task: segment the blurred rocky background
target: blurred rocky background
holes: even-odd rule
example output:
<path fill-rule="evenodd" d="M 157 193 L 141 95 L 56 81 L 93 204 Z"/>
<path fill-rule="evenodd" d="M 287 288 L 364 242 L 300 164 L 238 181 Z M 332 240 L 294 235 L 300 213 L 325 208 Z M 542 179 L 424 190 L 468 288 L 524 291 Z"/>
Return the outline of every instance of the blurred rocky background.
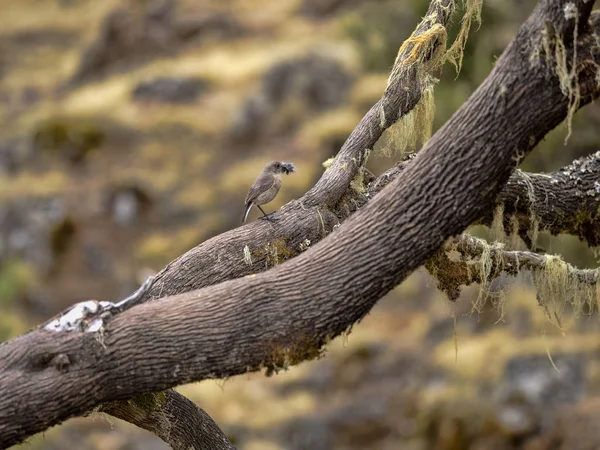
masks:
<path fill-rule="evenodd" d="M 192 246 L 239 224 L 246 191 L 266 161 L 277 159 L 296 162 L 298 172 L 288 178 L 272 209 L 302 195 L 322 174 L 322 162 L 334 155 L 357 122 L 382 93 L 399 45 L 411 32 L 427 8 L 427 0 L 2 0 L 0 19 L 0 341 L 9 339 L 71 304 L 84 299 L 117 300 L 131 293 L 146 277 Z M 596 314 L 572 320 L 565 310 L 564 334 L 551 324 L 538 306 L 529 276 L 494 281 L 487 306 L 472 312 L 477 287 L 466 288 L 457 304 L 448 303 L 425 271 L 418 271 L 386 298 L 350 334 L 331 343 L 323 360 L 304 363 L 272 378 L 257 373 L 221 382 L 205 382 L 179 388 L 214 417 L 240 449 L 406 449 L 411 450 L 600 449 L 600 429 L 596 424 L 600 408 L 600 326 Z M 481 82 L 534 4 L 534 0 L 485 0 L 482 27 L 471 31 L 460 76 L 446 66 L 435 91 L 436 113 L 434 129 L 443 124 Z M 70 421 L 28 441 L 21 449 L 163 449 L 167 446 L 151 434 L 114 419 L 97 415 Z M 555 130 L 523 164 L 525 171 L 551 171 L 600 148 L 600 109 L 592 104 L 575 117 L 573 135 L 565 146 L 566 126 Z M 573 238 L 541 236 L 539 245 L 581 267 L 596 267 L 596 255 Z M 390 166 L 405 150 L 383 139 L 369 164 L 376 174 Z"/>

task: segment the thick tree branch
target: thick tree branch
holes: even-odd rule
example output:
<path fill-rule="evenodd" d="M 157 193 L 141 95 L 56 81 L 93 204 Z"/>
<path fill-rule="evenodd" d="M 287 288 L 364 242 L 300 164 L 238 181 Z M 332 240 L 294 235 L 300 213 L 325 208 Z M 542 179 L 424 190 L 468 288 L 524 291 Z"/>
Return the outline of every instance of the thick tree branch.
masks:
<path fill-rule="evenodd" d="M 105 403 L 100 407 L 99 411 L 127 421 L 154 433 L 175 450 L 235 450 L 235 448 L 208 414 L 184 396 L 173 390 L 168 390 L 163 392 L 141 394 L 126 401 L 117 401 Z"/>
<path fill-rule="evenodd" d="M 561 233 L 575 235 L 592 247 L 600 246 L 600 151 L 587 157 L 578 159 L 570 165 L 550 174 L 532 174 L 516 171 L 498 197 L 497 204 L 504 217 L 503 224 L 505 231 L 509 234 L 517 232 L 522 237 L 529 231 L 534 242 L 537 231 L 547 231 L 556 236 Z M 492 215 L 487 214 L 483 222 L 490 225 L 493 220 Z"/>
<path fill-rule="evenodd" d="M 584 0 L 574 2 L 542 0 L 498 62 L 489 77 L 442 129 L 433 137 L 405 171 L 403 177 L 392 182 L 329 237 L 299 256 L 262 274 L 242 278 L 157 301 L 144 303 L 112 318 L 101 333 L 55 332 L 39 329 L 0 345 L 0 444 L 9 445 L 72 416 L 81 414 L 104 402 L 126 399 L 144 392 L 155 392 L 186 382 L 234 375 L 263 368 L 276 369 L 319 355 L 322 345 L 360 320 L 381 297 L 432 256 L 442 243 L 485 214 L 518 162 L 547 133 L 564 119 L 572 103 L 551 69 L 552 60 L 531 65 L 531 54 L 538 48 L 546 22 L 552 23 L 560 36 L 565 35 L 573 19 L 563 13 L 567 3 L 582 8 L 587 5 Z M 598 95 L 594 72 L 593 82 L 583 73 L 578 84 L 579 107 Z M 597 47 L 591 42 L 577 49 L 577 58 L 598 63 Z M 175 280 L 177 290 L 197 286 L 193 266 L 186 269 L 188 279 Z M 572 44 L 565 40 L 564 46 L 572 57 Z"/>
<path fill-rule="evenodd" d="M 600 245 L 600 151 L 577 160 L 570 165 L 548 174 L 523 172 L 519 170 L 515 171 L 496 198 L 496 207 L 484 212 L 484 216 L 475 222 L 491 226 L 495 220 L 500 222 L 507 235 L 516 234 L 529 240 L 527 233 L 534 237 L 539 231 L 547 231 L 554 235 L 567 234 L 576 236 L 593 248 Z M 369 197 L 373 197 L 392 181 L 401 176 L 403 172 L 411 163 L 413 156 L 408 159 L 400 162 L 380 176 L 368 186 Z"/>

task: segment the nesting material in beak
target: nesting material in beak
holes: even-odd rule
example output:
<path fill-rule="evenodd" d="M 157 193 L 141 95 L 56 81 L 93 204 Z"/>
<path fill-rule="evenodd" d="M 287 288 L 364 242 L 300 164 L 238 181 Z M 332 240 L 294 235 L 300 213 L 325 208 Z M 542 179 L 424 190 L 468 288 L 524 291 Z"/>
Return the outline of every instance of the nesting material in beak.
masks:
<path fill-rule="evenodd" d="M 282 162 L 281 164 L 281 168 L 282 172 L 288 175 L 293 172 L 295 172 L 295 167 L 293 163 L 289 162 Z"/>

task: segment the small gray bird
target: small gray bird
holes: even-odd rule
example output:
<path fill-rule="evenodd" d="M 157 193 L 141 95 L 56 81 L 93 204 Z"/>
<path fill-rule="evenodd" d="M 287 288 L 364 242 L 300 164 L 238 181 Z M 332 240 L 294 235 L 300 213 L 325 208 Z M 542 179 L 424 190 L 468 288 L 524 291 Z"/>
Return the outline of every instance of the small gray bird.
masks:
<path fill-rule="evenodd" d="M 272 161 L 267 164 L 260 175 L 256 180 L 249 190 L 245 202 L 245 211 L 243 219 L 243 224 L 246 220 L 249 212 L 253 205 L 256 205 L 264 215 L 261 219 L 274 220 L 269 218 L 270 214 L 266 214 L 260 205 L 268 203 L 274 199 L 279 191 L 282 183 L 281 174 L 289 174 L 295 171 L 294 164 L 286 162 Z"/>

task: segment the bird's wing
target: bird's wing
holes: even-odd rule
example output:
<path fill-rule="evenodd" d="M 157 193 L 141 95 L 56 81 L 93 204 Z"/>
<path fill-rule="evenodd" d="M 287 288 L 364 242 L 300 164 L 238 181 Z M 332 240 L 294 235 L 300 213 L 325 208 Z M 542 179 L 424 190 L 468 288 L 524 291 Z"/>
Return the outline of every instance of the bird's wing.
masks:
<path fill-rule="evenodd" d="M 247 195 L 245 202 L 245 206 L 247 206 L 255 200 L 259 195 L 268 190 L 272 187 L 275 181 L 275 177 L 271 174 L 261 174 L 256 180 L 250 189 Z"/>

